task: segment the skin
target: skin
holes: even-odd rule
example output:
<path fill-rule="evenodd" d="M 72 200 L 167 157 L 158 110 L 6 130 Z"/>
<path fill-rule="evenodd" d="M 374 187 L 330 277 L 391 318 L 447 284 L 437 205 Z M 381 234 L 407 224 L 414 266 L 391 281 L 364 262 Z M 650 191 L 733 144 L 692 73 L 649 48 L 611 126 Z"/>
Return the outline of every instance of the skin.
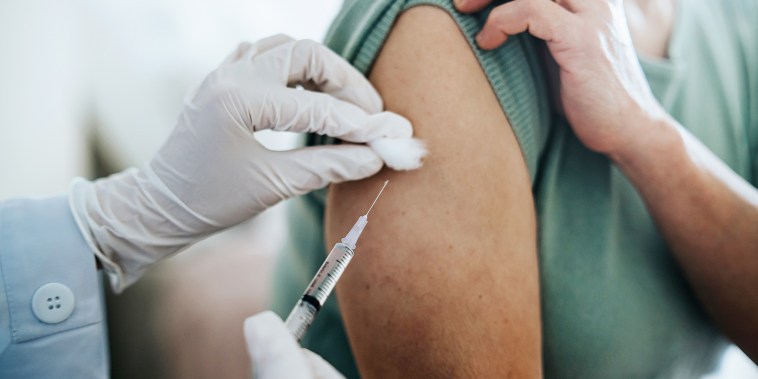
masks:
<path fill-rule="evenodd" d="M 511 35 L 526 31 L 546 41 L 551 54 L 560 67 L 561 94 L 563 107 L 575 133 L 588 148 L 608 156 L 634 184 L 700 300 L 717 325 L 755 362 L 758 356 L 758 280 L 758 191 L 733 171 L 665 112 L 652 95 L 635 57 L 621 1 L 565 0 L 554 2 L 546 0 L 517 0 L 494 8 L 477 40 L 481 48 L 490 49 L 499 46 Z M 485 0 L 456 1 L 460 11 L 474 12 L 490 2 Z"/>
<path fill-rule="evenodd" d="M 338 285 L 337 292 L 351 346 L 363 378 L 414 377 L 505 377 L 524 378 L 541 376 L 541 344 L 535 215 L 530 179 L 517 141 L 487 80 L 464 37 L 448 14 L 434 7 L 414 7 L 399 18 L 381 52 L 369 77 L 384 99 L 386 108 L 412 120 L 416 135 L 427 143 L 430 153 L 421 170 L 409 172 L 383 171 L 370 179 L 331 186 L 326 214 L 327 246 L 332 246 L 366 209 L 386 179 L 391 181 L 373 210 L 354 259 Z"/>

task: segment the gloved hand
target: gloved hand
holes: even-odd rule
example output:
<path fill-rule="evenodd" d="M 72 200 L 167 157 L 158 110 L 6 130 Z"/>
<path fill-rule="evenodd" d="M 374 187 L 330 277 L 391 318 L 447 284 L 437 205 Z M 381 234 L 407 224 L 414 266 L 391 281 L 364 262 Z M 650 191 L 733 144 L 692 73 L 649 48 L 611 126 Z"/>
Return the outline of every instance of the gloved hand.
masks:
<path fill-rule="evenodd" d="M 244 326 L 244 333 L 253 368 L 253 378 L 258 379 L 277 379 L 281 378 L 296 379 L 330 379 L 345 378 L 341 374 L 320 356 L 306 349 L 300 347 L 280 318 L 271 311 L 266 311 L 246 319 Z"/>
<path fill-rule="evenodd" d="M 368 81 L 345 61 L 325 47 L 312 41 L 296 41 L 287 36 L 277 35 L 252 44 L 244 43 L 207 77 L 186 103 L 174 131 L 147 167 L 141 170 L 132 169 L 95 182 L 78 179 L 72 185 L 70 198 L 72 211 L 85 238 L 109 274 L 114 289 L 118 292 L 136 280 L 148 266 L 213 233 L 246 220 L 284 199 L 304 194 L 332 183 L 365 178 L 379 171 L 383 163 L 379 156 L 366 145 L 343 145 L 310 147 L 281 152 L 267 150 L 253 137 L 254 132 L 266 129 L 324 134 L 347 141 L 360 143 L 382 138 L 411 138 L 411 124 L 401 116 L 382 111 L 382 101 Z M 296 89 L 296 84 L 319 92 Z"/>

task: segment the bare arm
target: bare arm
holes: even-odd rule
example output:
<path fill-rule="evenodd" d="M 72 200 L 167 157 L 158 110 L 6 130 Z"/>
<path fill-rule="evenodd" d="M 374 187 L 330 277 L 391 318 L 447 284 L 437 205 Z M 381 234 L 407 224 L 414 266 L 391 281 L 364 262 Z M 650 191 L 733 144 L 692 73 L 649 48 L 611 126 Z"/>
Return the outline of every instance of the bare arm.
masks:
<path fill-rule="evenodd" d="M 387 109 L 406 116 L 414 123 L 416 135 L 427 142 L 430 154 L 421 170 L 404 173 L 385 171 L 367 180 L 333 186 L 328 201 L 326 228 L 329 247 L 362 214 L 386 178 L 391 182 L 371 215 L 354 260 L 337 290 L 350 342 L 363 377 L 537 377 L 541 375 L 541 345 L 535 215 L 529 177 L 517 141 L 475 57 L 453 20 L 444 11 L 430 7 L 416 7 L 400 16 L 369 77 L 384 98 Z"/>

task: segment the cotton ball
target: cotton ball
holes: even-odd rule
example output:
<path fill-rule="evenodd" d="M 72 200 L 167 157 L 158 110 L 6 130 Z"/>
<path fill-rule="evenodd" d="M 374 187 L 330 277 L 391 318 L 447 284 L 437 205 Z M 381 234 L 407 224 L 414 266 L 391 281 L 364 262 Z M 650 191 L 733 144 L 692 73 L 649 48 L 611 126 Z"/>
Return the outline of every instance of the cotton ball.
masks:
<path fill-rule="evenodd" d="M 369 142 L 368 145 L 380 156 L 387 166 L 395 170 L 403 171 L 416 169 L 422 167 L 422 158 L 428 153 L 425 145 L 421 140 L 414 138 L 381 138 Z"/>

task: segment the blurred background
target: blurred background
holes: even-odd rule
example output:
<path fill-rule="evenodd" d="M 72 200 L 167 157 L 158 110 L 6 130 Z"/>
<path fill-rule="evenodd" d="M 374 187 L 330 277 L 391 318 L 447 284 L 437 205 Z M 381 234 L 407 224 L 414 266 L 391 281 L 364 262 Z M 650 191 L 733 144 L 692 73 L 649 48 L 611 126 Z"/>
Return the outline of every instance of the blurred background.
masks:
<path fill-rule="evenodd" d="M 147 163 L 173 127 L 184 96 L 241 41 L 253 41 L 279 32 L 320 41 L 342 2 L 338 0 L 214 1 L 142 0 L 67 0 L 0 1 L 0 200 L 20 196 L 40 196 L 64 191 L 75 176 L 93 178 Z M 287 233 L 282 204 L 268 211 L 255 220 L 215 236 L 162 263 L 137 284 L 118 297 L 108 296 L 113 378 L 249 378 L 250 369 L 241 332 L 243 318 L 266 308 L 270 268 Z M 719 372 L 707 378 L 758 378 L 758 369 L 734 346 L 728 350 Z M 266 133 L 256 136 L 274 150 L 295 146 L 296 138 L 289 134 Z"/>

